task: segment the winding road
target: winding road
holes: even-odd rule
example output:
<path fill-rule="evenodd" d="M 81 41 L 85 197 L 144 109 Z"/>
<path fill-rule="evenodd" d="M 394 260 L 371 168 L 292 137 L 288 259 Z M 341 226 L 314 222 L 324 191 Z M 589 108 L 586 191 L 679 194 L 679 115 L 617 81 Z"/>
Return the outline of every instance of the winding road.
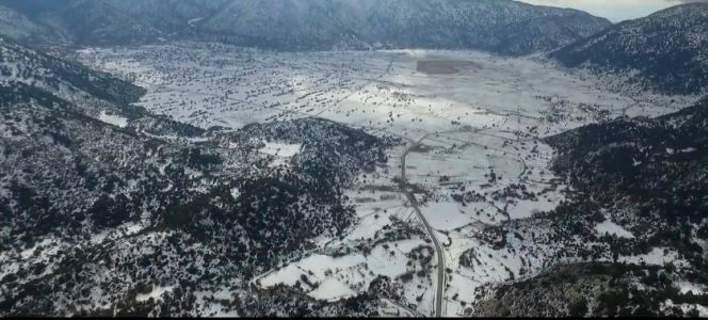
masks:
<path fill-rule="evenodd" d="M 437 279 L 436 294 L 434 300 L 434 305 L 435 317 L 443 317 L 442 312 L 443 292 L 445 284 L 445 263 L 441 244 L 435 235 L 434 230 L 422 213 L 414 194 L 410 191 L 406 174 L 406 159 L 411 150 L 419 146 L 431 134 L 428 134 L 416 142 L 406 149 L 401 158 L 401 179 L 400 186 L 401 192 L 405 194 L 409 202 L 424 225 L 428 233 L 434 244 L 438 262 L 437 273 Z"/>

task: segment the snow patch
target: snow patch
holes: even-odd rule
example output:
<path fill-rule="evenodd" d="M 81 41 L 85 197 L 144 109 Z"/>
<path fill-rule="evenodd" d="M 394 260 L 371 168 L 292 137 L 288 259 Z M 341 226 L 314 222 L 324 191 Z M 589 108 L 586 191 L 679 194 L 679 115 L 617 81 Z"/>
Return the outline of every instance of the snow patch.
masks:
<path fill-rule="evenodd" d="M 194 18 L 187 21 L 187 23 L 189 26 L 193 26 L 194 24 L 199 22 L 203 20 L 205 18 L 203 17 L 197 17 L 199 18 Z"/>
<path fill-rule="evenodd" d="M 707 293 L 706 292 L 706 286 L 699 284 L 692 283 L 687 281 L 679 281 L 677 284 L 681 294 L 685 294 L 689 292 L 690 292 L 695 295 L 699 295 Z"/>
<path fill-rule="evenodd" d="M 708 308 L 702 305 L 696 304 L 674 304 L 671 299 L 667 299 L 664 303 L 661 304 L 661 310 L 663 310 L 676 306 L 680 308 L 684 313 L 684 314 L 688 312 L 693 310 L 697 310 L 699 317 L 708 317 Z"/>
<path fill-rule="evenodd" d="M 630 232 L 608 219 L 607 218 L 604 222 L 600 223 L 595 226 L 595 230 L 600 236 L 607 234 L 614 235 L 618 237 L 625 238 L 634 238 L 634 235 Z"/>
<path fill-rule="evenodd" d="M 259 150 L 260 152 L 271 155 L 281 157 L 291 157 L 299 153 L 302 147 L 302 144 L 294 144 L 272 143 L 268 142 L 265 146 Z"/>
<path fill-rule="evenodd" d="M 316 299 L 322 300 L 335 301 L 342 299 L 351 297 L 357 294 L 347 286 L 339 281 L 335 279 L 327 279 L 322 283 L 314 290 L 309 293 L 310 296 Z"/>
<path fill-rule="evenodd" d="M 679 258 L 679 256 L 677 252 L 671 249 L 663 247 L 654 247 L 651 252 L 646 254 L 631 256 L 624 256 L 619 259 L 621 262 L 626 263 L 639 264 L 644 263 L 648 265 L 657 265 L 661 266 L 667 263 L 672 263 L 678 266 L 682 266 L 686 264 L 685 260 Z"/>
<path fill-rule="evenodd" d="M 276 157 L 276 159 L 270 163 L 270 167 L 276 167 L 282 165 L 286 165 L 288 161 L 295 155 L 299 153 L 302 147 L 302 144 L 293 144 L 273 143 L 267 142 L 265 146 L 258 150 L 262 153 L 270 155 Z"/>
<path fill-rule="evenodd" d="M 164 287 L 159 286 L 155 286 L 151 292 L 147 294 L 137 294 L 136 297 L 136 301 L 140 302 L 144 302 L 150 300 L 148 299 L 153 298 L 154 300 L 158 300 L 164 293 L 172 291 L 176 287 L 172 286 L 168 286 Z"/>
<path fill-rule="evenodd" d="M 237 200 L 239 198 L 241 193 L 239 189 L 237 188 L 232 188 L 230 191 L 231 194 L 234 200 Z"/>
<path fill-rule="evenodd" d="M 128 123 L 128 119 L 127 118 L 116 115 L 109 114 L 105 111 L 102 111 L 98 119 L 103 122 L 109 124 L 122 128 L 123 128 L 127 127 Z"/>

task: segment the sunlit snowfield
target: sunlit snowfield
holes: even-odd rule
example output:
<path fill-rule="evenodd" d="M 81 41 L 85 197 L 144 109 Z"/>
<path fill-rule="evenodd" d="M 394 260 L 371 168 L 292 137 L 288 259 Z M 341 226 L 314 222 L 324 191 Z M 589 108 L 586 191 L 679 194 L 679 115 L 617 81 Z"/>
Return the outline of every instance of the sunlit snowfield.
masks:
<path fill-rule="evenodd" d="M 389 165 L 363 175 L 348 193 L 360 220 L 343 238 L 318 240 L 318 248 L 252 280 L 255 285 L 267 287 L 282 283 L 293 285 L 304 275 L 321 284 L 316 289 L 304 288 L 315 298 L 336 300 L 366 291 L 373 280 L 381 274 L 397 280 L 403 292 L 404 302 L 390 301 L 392 310 L 398 308 L 402 315 L 431 315 L 436 284 L 431 247 L 421 229 L 414 229 L 401 241 L 386 233 L 420 223 L 406 199 L 398 190 L 401 157 L 410 145 L 421 142 L 406 158 L 406 176 L 415 189 L 423 212 L 443 243 L 447 272 L 444 315 L 460 316 L 475 294 L 475 288 L 483 284 L 530 276 L 558 257 L 558 247 L 515 245 L 517 239 L 507 239 L 515 250 L 497 250 L 476 237 L 478 229 L 516 219 L 530 219 L 534 214 L 553 209 L 563 198 L 568 186 L 548 169 L 554 151 L 538 139 L 586 124 L 624 116 L 654 116 L 679 110 L 696 100 L 692 97 L 670 97 L 630 90 L 631 94 L 613 93 L 610 87 L 621 83 L 617 79 L 566 72 L 540 58 L 501 58 L 474 51 L 431 51 L 411 50 L 358 52 L 276 53 L 222 46 L 190 43 L 179 45 L 80 50 L 79 59 L 86 64 L 131 80 L 149 90 L 139 104 L 151 111 L 201 127 L 219 126 L 236 129 L 254 122 L 281 121 L 304 117 L 322 117 L 363 129 L 370 134 L 398 136 L 405 143 L 390 150 Z M 298 147 L 273 141 L 263 152 L 286 158 L 298 153 Z M 460 256 L 470 248 L 475 248 L 470 266 L 460 266 Z M 370 253 L 351 249 L 364 242 L 374 246 Z M 663 264 L 663 258 L 650 256 L 642 257 L 649 263 Z M 543 229 L 535 229 L 533 237 L 543 237 Z M 538 196 L 519 197 L 525 190 Z M 474 200 L 458 196 L 469 194 Z"/>

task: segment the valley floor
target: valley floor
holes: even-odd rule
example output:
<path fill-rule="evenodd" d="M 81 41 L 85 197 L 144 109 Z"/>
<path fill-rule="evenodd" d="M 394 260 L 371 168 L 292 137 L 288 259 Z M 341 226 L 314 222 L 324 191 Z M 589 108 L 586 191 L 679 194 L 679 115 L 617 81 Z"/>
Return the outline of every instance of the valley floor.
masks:
<path fill-rule="evenodd" d="M 537 275 L 557 260 L 558 247 L 552 242 L 535 241 L 544 237 L 544 228 L 528 230 L 531 235 L 506 240 L 512 244 L 500 248 L 486 231 L 509 221 L 523 221 L 555 208 L 572 190 L 548 168 L 555 152 L 540 139 L 584 125 L 625 116 L 659 116 L 694 104 L 696 97 L 664 96 L 643 92 L 626 95 L 609 90 L 605 80 L 592 75 L 568 72 L 538 57 L 502 58 L 474 51 L 438 51 L 408 50 L 361 52 L 274 53 L 214 44 L 181 43 L 172 45 L 112 48 L 91 48 L 77 51 L 78 60 L 94 68 L 135 82 L 149 91 L 138 104 L 147 109 L 202 128 L 218 126 L 236 130 L 249 124 L 313 117 L 326 118 L 374 135 L 399 137 L 403 143 L 389 150 L 389 163 L 359 176 L 347 195 L 356 206 L 357 223 L 338 238 L 319 238 L 315 249 L 251 280 L 253 284 L 266 288 L 281 284 L 300 287 L 314 298 L 333 301 L 365 292 L 383 276 L 390 278 L 392 294 L 382 301 L 384 314 L 434 316 L 438 268 L 444 269 L 441 315 L 464 316 L 476 299 L 476 287 Z M 276 141 L 261 150 L 282 161 L 298 153 L 299 146 Z M 443 249 L 439 253 L 401 185 L 415 196 L 420 210 Z M 599 224 L 595 230 L 632 235 L 610 222 Z M 647 263 L 663 264 L 663 255 L 644 257 Z M 123 124 L 127 119 L 105 115 L 105 121 Z M 405 177 L 401 177 L 401 161 L 405 152 Z M 444 267 L 439 265 L 436 255 L 442 255 Z"/>

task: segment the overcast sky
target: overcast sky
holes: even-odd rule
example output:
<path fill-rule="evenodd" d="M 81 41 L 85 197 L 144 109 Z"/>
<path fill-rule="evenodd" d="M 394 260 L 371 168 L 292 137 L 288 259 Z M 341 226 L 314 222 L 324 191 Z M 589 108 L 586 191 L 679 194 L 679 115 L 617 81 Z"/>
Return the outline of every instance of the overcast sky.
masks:
<path fill-rule="evenodd" d="M 691 0 L 519 0 L 534 4 L 574 8 L 582 10 L 598 16 L 607 18 L 614 22 L 646 16 L 659 10 L 685 2 L 691 2 Z"/>

